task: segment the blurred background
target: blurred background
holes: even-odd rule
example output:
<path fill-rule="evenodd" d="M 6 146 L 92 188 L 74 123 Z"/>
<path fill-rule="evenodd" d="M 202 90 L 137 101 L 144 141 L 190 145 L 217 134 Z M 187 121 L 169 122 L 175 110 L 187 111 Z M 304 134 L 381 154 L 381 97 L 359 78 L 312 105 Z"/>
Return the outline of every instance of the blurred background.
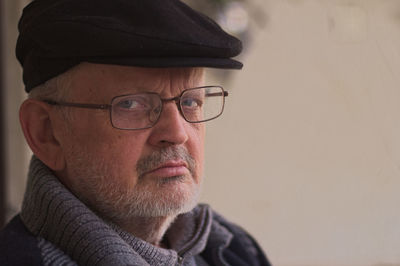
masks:
<path fill-rule="evenodd" d="M 220 213 L 243 226 L 259 241 L 274 265 L 303 266 L 389 266 L 400 265 L 400 66 L 400 0 L 204 0 L 200 1 L 188 0 L 189 4 L 215 18 L 224 28 L 242 39 L 245 47 L 244 52 L 239 58 L 244 64 L 243 71 L 209 71 L 209 84 L 223 86 L 230 92 L 223 117 L 207 123 L 206 172 L 202 201 L 209 203 Z M 25 95 L 21 81 L 21 70 L 14 56 L 17 23 L 22 9 L 29 1 L 25 0 L 0 0 L 1 119 L 0 202 L 0 218 L 4 221 L 18 212 L 22 199 L 30 153 L 24 141 L 18 122 L 18 108 Z"/>

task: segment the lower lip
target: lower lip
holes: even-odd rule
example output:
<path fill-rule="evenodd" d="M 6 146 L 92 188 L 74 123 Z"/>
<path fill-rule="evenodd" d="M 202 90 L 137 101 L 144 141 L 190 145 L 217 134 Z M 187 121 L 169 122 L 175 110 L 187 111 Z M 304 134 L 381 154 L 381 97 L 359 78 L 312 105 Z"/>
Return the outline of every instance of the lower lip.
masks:
<path fill-rule="evenodd" d="M 176 176 L 180 176 L 188 174 L 188 169 L 184 166 L 176 166 L 172 167 L 165 167 L 159 168 L 155 170 L 148 173 L 148 174 L 159 177 L 164 178 L 166 178 Z"/>

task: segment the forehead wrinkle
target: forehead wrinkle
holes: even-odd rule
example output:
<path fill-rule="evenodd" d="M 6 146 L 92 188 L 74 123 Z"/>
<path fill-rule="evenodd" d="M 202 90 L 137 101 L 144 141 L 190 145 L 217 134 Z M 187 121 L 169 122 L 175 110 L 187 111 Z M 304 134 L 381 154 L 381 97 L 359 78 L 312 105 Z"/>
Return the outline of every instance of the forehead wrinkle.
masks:
<path fill-rule="evenodd" d="M 203 83 L 203 73 L 202 69 L 198 68 L 175 68 L 167 70 L 167 73 L 169 81 L 169 91 L 171 92 L 171 96 L 177 96 L 174 94 L 179 94 L 182 90 L 195 87 L 201 86 Z M 176 91 L 179 93 L 174 93 Z"/>
<path fill-rule="evenodd" d="M 109 65 L 100 65 L 85 63 L 80 65 L 77 70 L 85 71 L 79 75 L 85 79 L 89 76 L 94 76 L 99 75 L 100 79 L 107 77 L 112 79 L 110 81 L 115 83 L 114 91 L 110 91 L 109 88 L 103 88 L 109 92 L 99 93 L 98 88 L 92 86 L 98 86 L 103 87 L 104 84 L 88 84 L 88 86 L 79 90 L 78 95 L 85 92 L 95 99 L 102 95 L 106 96 L 108 100 L 118 95 L 151 91 L 159 93 L 163 97 L 174 97 L 180 94 L 182 90 L 203 85 L 204 79 L 204 68 L 150 68 L 128 67 Z M 76 84 L 79 88 L 81 84 Z"/>

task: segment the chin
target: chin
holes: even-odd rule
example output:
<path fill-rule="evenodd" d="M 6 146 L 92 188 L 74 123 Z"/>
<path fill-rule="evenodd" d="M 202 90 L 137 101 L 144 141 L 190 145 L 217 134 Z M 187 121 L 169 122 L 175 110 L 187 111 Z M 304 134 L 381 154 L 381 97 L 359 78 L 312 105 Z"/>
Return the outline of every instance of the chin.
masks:
<path fill-rule="evenodd" d="M 180 182 L 177 184 L 170 179 L 162 184 L 158 184 L 156 188 L 143 188 L 135 187 L 133 190 L 125 191 L 109 189 L 105 192 L 99 193 L 88 204 L 101 216 L 112 221 L 125 221 L 139 217 L 149 218 L 152 217 L 161 217 L 174 216 L 191 211 L 198 203 L 201 190 L 201 185 L 194 183 Z"/>

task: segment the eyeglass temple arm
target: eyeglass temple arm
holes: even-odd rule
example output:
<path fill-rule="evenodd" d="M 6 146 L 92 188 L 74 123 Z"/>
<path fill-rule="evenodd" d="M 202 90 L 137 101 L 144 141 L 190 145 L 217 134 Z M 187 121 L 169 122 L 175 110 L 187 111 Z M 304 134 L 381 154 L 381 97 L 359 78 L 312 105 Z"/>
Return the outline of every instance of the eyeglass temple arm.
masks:
<path fill-rule="evenodd" d="M 84 104 L 76 103 L 60 102 L 49 100 L 44 100 L 47 104 L 54 105 L 66 106 L 73 107 L 83 108 L 98 109 L 109 109 L 111 106 L 108 104 Z"/>
<path fill-rule="evenodd" d="M 225 92 L 224 90 L 223 95 L 221 95 L 222 93 L 220 92 L 212 93 L 208 93 L 204 96 L 210 97 L 217 96 L 222 96 L 227 97 L 229 94 L 226 90 Z"/>

